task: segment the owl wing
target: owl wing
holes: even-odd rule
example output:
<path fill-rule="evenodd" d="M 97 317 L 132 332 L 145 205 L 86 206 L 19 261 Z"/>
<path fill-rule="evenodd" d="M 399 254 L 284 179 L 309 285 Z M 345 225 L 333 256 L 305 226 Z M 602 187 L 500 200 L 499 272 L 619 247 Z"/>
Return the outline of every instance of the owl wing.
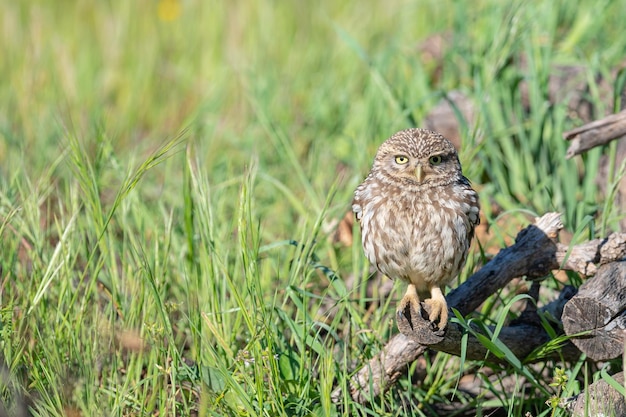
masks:
<path fill-rule="evenodd" d="M 355 197 L 352 202 L 352 211 L 354 212 L 356 220 L 360 221 L 363 215 L 363 212 L 362 207 L 359 200 Z"/>
<path fill-rule="evenodd" d="M 470 181 L 466 177 L 462 177 L 461 185 L 463 186 L 463 199 L 467 206 L 465 213 L 469 221 L 469 240 L 471 241 L 474 235 L 474 230 L 476 226 L 480 224 L 480 205 L 478 195 L 475 190 L 471 186 Z"/>
<path fill-rule="evenodd" d="M 354 212 L 356 220 L 359 221 L 363 218 L 363 209 L 361 199 L 361 195 L 365 186 L 365 182 L 357 187 L 354 193 L 354 197 L 352 203 L 352 211 Z"/>

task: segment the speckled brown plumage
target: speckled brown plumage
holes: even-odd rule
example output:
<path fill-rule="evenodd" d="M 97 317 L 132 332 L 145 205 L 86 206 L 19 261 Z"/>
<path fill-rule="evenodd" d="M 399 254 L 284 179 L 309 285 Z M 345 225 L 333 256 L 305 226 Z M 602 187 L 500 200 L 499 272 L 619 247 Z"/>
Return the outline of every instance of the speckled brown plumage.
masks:
<path fill-rule="evenodd" d="M 462 173 L 461 167 L 456 150 L 450 142 L 438 133 L 422 129 L 408 129 L 396 133 L 379 147 L 370 173 L 355 191 L 352 208 L 361 227 L 363 248 L 368 259 L 380 271 L 391 278 L 404 280 L 409 284 L 406 293 L 398 305 L 397 313 L 402 315 L 407 307 L 412 306 L 416 312 L 420 311 L 419 294 L 430 293 L 431 298 L 424 301 L 432 308 L 428 319 L 443 329 L 447 325 L 448 315 L 447 305 L 442 290 L 463 268 L 474 232 L 474 228 L 479 222 L 479 207 L 478 196 Z"/>

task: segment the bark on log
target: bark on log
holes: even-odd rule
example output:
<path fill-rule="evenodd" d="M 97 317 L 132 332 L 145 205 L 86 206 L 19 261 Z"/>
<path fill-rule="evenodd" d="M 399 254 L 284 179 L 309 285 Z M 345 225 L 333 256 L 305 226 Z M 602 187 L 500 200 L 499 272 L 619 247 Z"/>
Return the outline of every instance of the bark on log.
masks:
<path fill-rule="evenodd" d="M 620 417 L 626 417 L 626 398 L 602 378 L 596 382 L 588 386 L 587 390 L 572 398 L 566 406 L 572 413 L 572 417 L 599 417 L 603 416 Z M 624 373 L 621 372 L 611 377 L 624 387 Z"/>
<path fill-rule="evenodd" d="M 615 139 L 621 138 L 626 135 L 626 109 L 616 114 L 611 115 L 599 120 L 589 123 L 578 128 L 564 133 L 564 139 L 571 140 L 571 144 L 566 153 L 566 158 L 569 159 L 590 149 L 597 146 L 603 145 Z"/>
<path fill-rule="evenodd" d="M 521 318 L 511 325 L 503 327 L 498 335 L 498 339 L 518 358 L 523 359 L 528 357 L 536 348 L 548 342 L 553 339 L 542 326 L 536 310 L 531 314 Z M 461 356 L 461 339 L 465 330 L 458 323 L 450 323 L 443 339 L 439 342 L 429 346 L 429 348 L 458 356 Z M 467 339 L 466 356 L 468 360 L 486 360 L 493 363 L 507 363 L 504 358 L 493 357 L 489 351 L 473 334 L 469 334 Z M 565 304 L 577 291 L 572 287 L 565 287 L 558 299 L 540 309 L 540 315 L 549 311 L 549 316 L 558 321 Z M 550 352 L 545 356 L 538 357 L 533 360 L 560 359 L 567 361 L 575 361 L 580 355 L 580 351 L 571 343 L 567 342 L 557 351 Z M 474 331 L 489 337 L 494 334 L 495 326 L 490 326 L 488 332 L 483 331 L 478 325 L 472 322 L 471 326 Z M 418 343 L 424 344 L 424 342 L 414 337 L 408 328 L 404 327 L 401 332 Z"/>
<path fill-rule="evenodd" d="M 589 241 L 572 247 L 570 251 L 566 245 L 557 244 L 557 260 L 562 269 L 574 271 L 585 276 L 591 276 L 596 274 L 598 266 L 624 259 L 626 252 L 626 233 L 613 233 L 606 238 Z"/>
<path fill-rule="evenodd" d="M 571 248 L 556 243 L 555 239 L 562 226 L 559 213 L 547 213 L 519 233 L 513 246 L 504 249 L 493 259 L 447 296 L 448 307 L 457 309 L 464 316 L 477 308 L 492 294 L 514 278 L 524 276 L 534 278 L 543 277 L 551 271 L 559 268 L 576 270 L 588 275 L 593 269 L 591 263 L 602 264 L 626 257 L 626 234 L 616 234 L 607 239 L 599 239 Z M 438 344 L 447 343 L 445 334 L 433 332 L 428 322 L 412 312 L 411 323 L 401 324 L 406 331 L 407 324 L 412 333 L 411 338 L 401 333 L 391 338 L 379 354 L 374 357 L 355 374 L 349 383 L 349 394 L 356 401 L 362 403 L 369 401 L 387 389 L 404 374 L 407 366 L 418 358 L 428 348 L 437 348 Z M 331 398 L 336 402 L 340 402 L 342 397 L 341 386 L 333 391 Z M 524 340 L 526 347 L 532 350 L 541 345 L 541 341 Z M 427 335 L 427 343 L 419 338 L 419 332 Z M 460 333 L 456 332 L 456 344 L 460 347 Z M 503 330 L 505 335 L 514 330 Z M 422 304 L 422 308 L 427 309 L 426 305 Z"/>
<path fill-rule="evenodd" d="M 594 278 L 590 279 L 581 286 L 578 292 L 565 306 L 562 318 L 565 334 L 574 335 L 583 332 L 590 332 L 584 335 L 572 338 L 572 342 L 590 358 L 598 361 L 616 358 L 623 354 L 626 331 L 626 261 L 609 263 L 601 267 Z"/>

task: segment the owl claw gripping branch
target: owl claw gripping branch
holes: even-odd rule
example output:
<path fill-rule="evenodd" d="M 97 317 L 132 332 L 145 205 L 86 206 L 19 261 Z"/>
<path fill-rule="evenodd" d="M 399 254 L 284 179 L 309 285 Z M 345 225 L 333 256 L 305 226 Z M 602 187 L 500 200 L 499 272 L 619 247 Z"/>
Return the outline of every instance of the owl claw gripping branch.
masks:
<path fill-rule="evenodd" d="M 356 188 L 352 205 L 356 218 L 360 222 L 363 248 L 368 260 L 382 273 L 393 279 L 400 278 L 408 283 L 407 291 L 398 305 L 397 315 L 402 318 L 406 308 L 411 307 L 417 312 L 421 312 L 420 295 L 429 294 L 431 298 L 424 301 L 429 307 L 429 320 L 441 329 L 446 327 L 448 319 L 448 309 L 442 288 L 458 275 L 465 263 L 475 226 L 479 223 L 479 203 L 477 194 L 463 175 L 457 153 L 452 143 L 437 133 L 422 129 L 407 129 L 394 134 L 379 147 L 371 170 L 365 181 Z"/>

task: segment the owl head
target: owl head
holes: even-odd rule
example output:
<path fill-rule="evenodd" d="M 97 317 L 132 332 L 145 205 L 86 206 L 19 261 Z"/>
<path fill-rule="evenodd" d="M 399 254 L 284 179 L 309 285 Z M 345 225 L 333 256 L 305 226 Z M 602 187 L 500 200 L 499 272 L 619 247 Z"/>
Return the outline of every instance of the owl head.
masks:
<path fill-rule="evenodd" d="M 423 129 L 413 128 L 400 131 L 389 138 L 378 149 L 374 163 L 373 170 L 381 173 L 385 177 L 390 180 L 423 186 L 439 186 L 457 181 L 462 178 L 461 167 L 456 149 L 451 142 L 438 133 Z"/>

